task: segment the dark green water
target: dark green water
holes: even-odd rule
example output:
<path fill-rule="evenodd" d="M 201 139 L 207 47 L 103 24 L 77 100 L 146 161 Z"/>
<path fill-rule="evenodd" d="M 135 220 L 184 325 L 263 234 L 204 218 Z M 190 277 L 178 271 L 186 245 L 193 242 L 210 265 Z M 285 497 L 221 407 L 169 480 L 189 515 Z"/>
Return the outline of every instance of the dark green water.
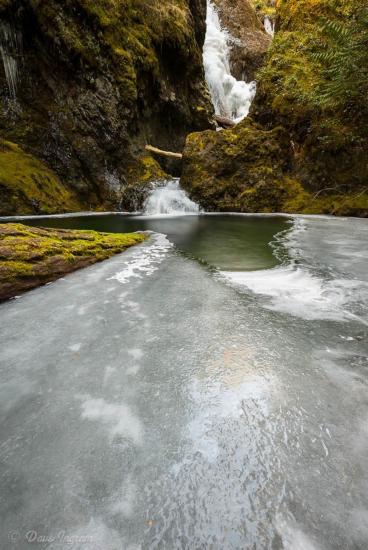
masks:
<path fill-rule="evenodd" d="M 278 217 L 257 217 L 210 215 L 171 217 L 163 217 L 159 218 L 119 215 L 113 215 L 97 216 L 81 216 L 57 218 L 46 218 L 30 219 L 23 222 L 29 225 L 60 228 L 77 229 L 89 229 L 107 232 L 129 232 L 141 230 L 149 230 L 167 235 L 168 239 L 183 253 L 222 270 L 231 271 L 242 271 L 263 269 L 274 267 L 278 263 L 269 244 L 276 234 L 290 227 L 288 219 Z"/>

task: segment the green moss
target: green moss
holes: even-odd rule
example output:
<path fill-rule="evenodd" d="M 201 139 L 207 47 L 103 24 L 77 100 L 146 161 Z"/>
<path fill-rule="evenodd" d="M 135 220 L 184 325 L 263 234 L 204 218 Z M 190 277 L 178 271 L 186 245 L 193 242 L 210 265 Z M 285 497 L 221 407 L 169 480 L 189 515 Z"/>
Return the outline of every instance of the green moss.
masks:
<path fill-rule="evenodd" d="M 289 145 L 284 131 L 282 127 L 266 130 L 253 123 L 251 119 L 247 119 L 233 130 L 218 132 L 210 131 L 192 134 L 188 137 L 183 160 L 183 172 L 181 180 L 182 184 L 189 192 L 192 198 L 201 204 L 205 209 L 216 210 L 230 210 L 253 211 L 260 198 L 265 202 L 267 194 L 268 205 L 272 202 L 271 195 L 276 200 L 276 194 L 274 190 L 274 181 L 282 177 L 284 158 Z"/>
<path fill-rule="evenodd" d="M 171 42 L 179 52 L 187 57 L 198 55 L 197 46 L 190 19 L 190 13 L 186 2 L 179 0 L 163 0 L 158 4 L 149 0 L 77 0 L 76 4 L 81 11 L 84 24 L 69 15 L 73 8 L 68 1 L 64 9 L 54 4 L 37 11 L 47 33 L 56 33 L 50 24 L 56 27 L 56 32 L 62 39 L 67 49 L 78 55 L 84 62 L 93 67 L 110 65 L 116 81 L 120 84 L 120 91 L 126 104 L 133 104 L 137 98 L 137 72 L 150 71 L 158 78 L 160 73 L 160 52 L 163 43 Z M 87 20 L 91 22 L 94 32 L 90 33 L 86 24 Z"/>
<path fill-rule="evenodd" d="M 0 139 L 0 197 L 1 201 L 0 214 L 27 214 L 37 212 L 50 213 L 64 211 L 74 211 L 80 209 L 79 203 L 70 191 L 64 187 L 57 176 L 34 156 L 27 154 L 16 144 Z"/>
<path fill-rule="evenodd" d="M 23 289 L 22 285 L 27 279 L 27 288 L 56 278 L 63 274 L 82 266 L 88 265 L 107 258 L 145 240 L 146 236 L 140 233 L 126 234 L 110 234 L 91 231 L 76 231 L 33 228 L 20 224 L 0 224 L 0 299 L 8 297 L 9 285 L 14 283 L 14 289 Z M 17 286 L 19 280 L 24 282 Z"/>
<path fill-rule="evenodd" d="M 162 170 L 160 166 L 154 158 L 147 154 L 143 154 L 129 164 L 126 171 L 126 177 L 129 183 L 124 188 L 121 194 L 120 201 L 121 209 L 129 211 L 140 211 L 142 208 L 145 200 L 151 190 L 154 182 L 167 179 L 168 175 Z"/>
<path fill-rule="evenodd" d="M 276 16 L 276 10 L 275 1 L 273 0 L 252 0 L 252 2 L 257 12 L 262 16 L 267 16 L 273 18 Z"/>
<path fill-rule="evenodd" d="M 254 117 L 269 125 L 282 124 L 288 130 L 298 155 L 295 160 L 301 165 L 300 176 L 308 172 L 308 186 L 317 192 L 321 182 L 337 182 L 341 188 L 351 186 L 353 180 L 358 188 L 367 181 L 368 173 L 367 165 L 363 158 L 366 154 L 368 138 L 367 80 L 368 62 L 366 43 L 368 34 L 357 24 L 364 19 L 362 3 L 357 0 L 338 1 L 332 0 L 281 0 L 277 3 L 280 27 L 271 46 L 265 66 L 258 73 L 259 84 L 257 97 L 252 110 Z M 335 66 L 332 71 L 328 60 L 341 48 L 341 59 L 348 59 L 344 74 L 339 74 L 343 70 Z M 341 29 L 334 41 L 324 21 Z M 350 51 L 347 58 L 340 36 L 349 36 Z"/>
<path fill-rule="evenodd" d="M 353 194 L 343 193 L 338 194 L 334 193 L 314 194 L 307 193 L 298 182 L 294 182 L 289 198 L 285 202 L 283 206 L 283 211 L 293 213 L 316 214 L 323 214 L 345 216 L 366 216 L 368 211 L 368 194 L 366 189 Z"/>
<path fill-rule="evenodd" d="M 251 110 L 250 118 L 233 129 L 219 132 L 205 132 L 188 136 L 183 162 L 182 184 L 194 199 L 208 210 L 233 210 L 249 212 L 272 212 L 276 211 L 366 216 L 368 212 L 367 195 L 368 167 L 367 161 L 368 147 L 368 106 L 367 86 L 368 56 L 366 47 L 368 27 L 362 16 L 362 4 L 357 0 L 279 0 L 276 4 L 278 19 L 278 30 L 269 51 L 264 67 L 259 71 L 257 94 Z M 332 72 L 328 62 L 330 50 L 342 48 L 341 60 L 345 50 L 340 46 L 351 39 L 345 70 L 352 80 L 357 73 L 357 83 L 344 96 L 345 82 L 341 92 L 342 73 L 336 63 Z M 332 102 L 322 99 L 325 88 L 336 92 Z M 265 14 L 271 2 L 261 0 L 257 3 L 259 11 Z M 330 20 L 330 34 L 322 23 Z M 335 41 L 330 36 L 337 27 L 338 31 Z M 353 67 L 350 53 L 359 61 Z"/>
<path fill-rule="evenodd" d="M 0 286 L 2 281 L 6 282 L 15 280 L 18 278 L 32 277 L 34 274 L 33 266 L 25 262 L 15 261 L 9 260 L 6 263 L 0 260 Z"/>

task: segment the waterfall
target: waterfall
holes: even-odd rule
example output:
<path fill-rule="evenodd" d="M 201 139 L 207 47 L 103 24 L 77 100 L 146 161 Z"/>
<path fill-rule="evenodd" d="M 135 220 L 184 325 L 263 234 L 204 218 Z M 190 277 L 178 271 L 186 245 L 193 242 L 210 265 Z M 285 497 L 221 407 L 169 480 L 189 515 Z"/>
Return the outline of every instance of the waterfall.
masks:
<path fill-rule="evenodd" d="M 231 74 L 229 61 L 231 49 L 231 44 L 234 40 L 226 29 L 222 28 L 217 10 L 210 0 L 207 0 L 207 17 L 206 21 L 207 27 L 206 35 L 203 52 L 203 57 L 206 79 L 210 92 L 216 114 L 230 118 L 237 122 L 239 122 L 248 115 L 251 104 L 256 92 L 256 82 L 237 81 Z"/>
<path fill-rule="evenodd" d="M 180 188 L 179 179 L 174 179 L 167 182 L 165 186 L 156 187 L 150 194 L 147 199 L 144 206 L 144 214 L 149 215 L 161 215 L 168 214 L 173 215 L 192 214 L 196 214 L 200 211 L 198 205 L 191 201 L 184 191 Z"/>
<path fill-rule="evenodd" d="M 271 17 L 265 16 L 264 21 L 264 27 L 266 32 L 273 37 L 275 33 L 275 21 L 270 18 Z"/>
<path fill-rule="evenodd" d="M 1 21 L 0 26 L 0 52 L 3 63 L 5 75 L 10 95 L 14 99 L 16 98 L 16 94 L 19 76 L 18 59 L 21 55 L 22 51 L 22 38 L 20 33 L 7 23 Z"/>

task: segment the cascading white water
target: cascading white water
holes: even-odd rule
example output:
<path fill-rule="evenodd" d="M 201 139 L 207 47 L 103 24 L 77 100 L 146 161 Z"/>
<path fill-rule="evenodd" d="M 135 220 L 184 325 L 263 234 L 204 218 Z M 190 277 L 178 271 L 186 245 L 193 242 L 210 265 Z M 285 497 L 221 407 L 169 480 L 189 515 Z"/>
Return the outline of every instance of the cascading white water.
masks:
<path fill-rule="evenodd" d="M 149 215 L 179 215 L 192 213 L 195 214 L 199 212 L 199 206 L 192 201 L 180 187 L 178 178 L 170 181 L 164 186 L 158 187 L 153 190 L 147 199 L 144 206 L 144 214 Z"/>
<path fill-rule="evenodd" d="M 231 48 L 231 43 L 234 41 L 227 30 L 222 28 L 217 10 L 210 0 L 207 0 L 207 17 L 206 21 L 207 27 L 206 35 L 203 52 L 203 57 L 206 79 L 211 95 L 216 114 L 230 118 L 237 122 L 239 122 L 248 115 L 251 104 L 256 92 L 256 82 L 237 81 L 231 74 L 229 60 Z"/>
<path fill-rule="evenodd" d="M 270 18 L 271 17 L 266 16 L 264 20 L 264 26 L 265 30 L 269 35 L 273 37 L 275 33 L 275 21 Z"/>
<path fill-rule="evenodd" d="M 13 27 L 6 23 L 0 23 L 0 52 L 3 63 L 5 75 L 10 95 L 14 99 L 16 98 L 16 94 L 19 75 L 17 57 L 21 55 L 22 45 L 22 41 L 20 33 L 16 31 Z"/>
<path fill-rule="evenodd" d="M 256 92 L 256 82 L 237 81 L 231 74 L 230 67 L 230 58 L 231 46 L 234 40 L 226 29 L 222 28 L 217 10 L 210 0 L 207 0 L 206 36 L 203 51 L 203 59 L 206 79 L 211 95 L 216 114 L 230 118 L 237 123 L 244 119 L 248 115 L 251 104 Z M 180 187 L 179 179 L 169 181 L 165 186 L 156 187 L 152 190 L 145 203 L 143 211 L 145 215 L 171 215 L 198 214 L 199 206 L 192 201 Z"/>

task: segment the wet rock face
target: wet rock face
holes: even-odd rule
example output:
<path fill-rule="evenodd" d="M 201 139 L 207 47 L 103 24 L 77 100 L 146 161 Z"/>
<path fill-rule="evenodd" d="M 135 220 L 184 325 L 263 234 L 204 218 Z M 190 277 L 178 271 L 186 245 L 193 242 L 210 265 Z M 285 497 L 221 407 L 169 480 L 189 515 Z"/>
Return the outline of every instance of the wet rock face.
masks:
<path fill-rule="evenodd" d="M 263 25 L 260 19 L 257 15 L 255 8 L 250 0 L 214 0 L 213 3 L 217 6 L 221 23 L 229 32 L 234 39 L 230 59 L 231 71 L 234 77 L 238 80 L 250 81 L 254 79 L 256 71 L 262 66 L 271 41 L 270 36 L 266 33 Z"/>
<path fill-rule="evenodd" d="M 147 0 L 81 0 L 71 1 L 1 0 L 0 5 L 0 25 L 11 26 L 21 39 L 22 52 L 9 52 L 17 66 L 16 101 L 4 71 L 0 70 L 0 129 L 2 137 L 21 146 L 26 153 L 31 153 L 55 172 L 67 189 L 72 190 L 85 208 L 116 207 L 126 183 L 132 183 L 143 175 L 147 179 L 148 163 L 154 178 L 161 171 L 156 162 L 147 163 L 143 145 L 149 142 L 163 149 L 182 150 L 187 132 L 209 128 L 212 110 L 204 80 L 202 64 L 202 49 L 205 33 L 205 0 L 164 0 L 158 3 Z"/>

